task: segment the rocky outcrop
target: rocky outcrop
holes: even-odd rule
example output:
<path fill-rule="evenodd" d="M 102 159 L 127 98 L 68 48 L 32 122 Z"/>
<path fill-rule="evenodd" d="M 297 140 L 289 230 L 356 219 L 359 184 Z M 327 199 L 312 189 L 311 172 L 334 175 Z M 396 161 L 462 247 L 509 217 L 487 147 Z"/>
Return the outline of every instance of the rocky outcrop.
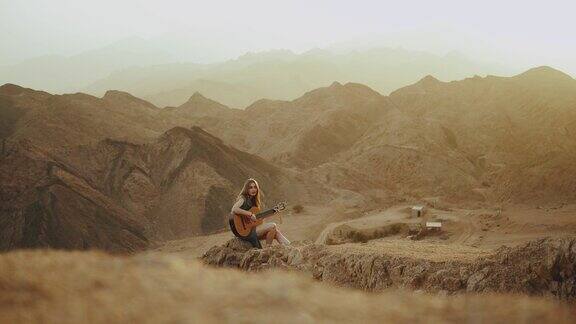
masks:
<path fill-rule="evenodd" d="M 249 271 L 257 271 L 275 268 L 289 269 L 296 268 L 304 270 L 306 265 L 302 253 L 298 248 L 290 246 L 275 245 L 264 249 L 259 249 L 253 248 L 249 242 L 241 240 L 237 238 L 233 238 L 221 246 L 216 246 L 207 251 L 202 258 L 206 263 L 222 267 L 227 267 L 238 268 Z"/>
<path fill-rule="evenodd" d="M 552 294 L 565 299 L 576 299 L 576 238 L 558 240 L 550 239 L 543 239 L 530 242 L 523 246 L 512 248 L 504 247 L 500 249 L 491 257 L 473 264 L 470 268 L 470 274 L 467 278 L 465 287 L 467 291 L 478 291 L 482 292 L 491 291 L 504 292 L 511 291 L 537 295 L 542 294 Z"/>
<path fill-rule="evenodd" d="M 444 261 L 430 260 L 408 256 L 401 256 L 368 250 L 357 249 L 353 252 L 333 246 L 318 245 L 314 244 L 294 247 L 275 246 L 260 250 L 254 249 L 234 239 L 221 246 L 210 249 L 202 258 L 206 264 L 228 267 L 234 267 L 250 271 L 256 271 L 271 268 L 293 269 L 307 272 L 316 279 L 344 286 L 371 291 L 378 291 L 392 287 L 451 293 L 472 292 L 523 293 L 533 295 L 553 295 L 563 299 L 572 300 L 576 299 L 576 238 L 544 239 L 513 248 L 501 248 L 489 256 L 467 261 Z"/>

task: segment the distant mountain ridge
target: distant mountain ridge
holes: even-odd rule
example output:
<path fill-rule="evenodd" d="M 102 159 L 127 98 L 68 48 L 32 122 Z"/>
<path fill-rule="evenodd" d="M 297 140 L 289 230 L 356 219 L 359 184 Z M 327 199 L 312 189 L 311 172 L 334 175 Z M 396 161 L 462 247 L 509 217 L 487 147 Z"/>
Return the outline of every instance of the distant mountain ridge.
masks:
<path fill-rule="evenodd" d="M 442 57 L 422 52 L 385 48 L 375 48 L 370 50 L 333 53 L 327 50 L 313 50 L 300 54 L 295 54 L 289 51 L 272 51 L 247 54 L 226 62 L 201 66 L 190 64 L 171 64 L 118 71 L 86 88 L 82 91 L 99 95 L 109 89 L 122 89 L 148 100 L 158 106 L 178 106 L 187 100 L 191 93 L 197 91 L 228 106 L 236 108 L 244 108 L 260 98 L 267 98 L 277 100 L 292 100 L 313 89 L 330 85 L 335 80 L 342 83 L 353 82 L 364 84 L 382 93 L 386 93 L 414 82 L 427 74 L 433 74 L 444 80 L 459 79 L 472 74 L 503 73 L 500 68 L 475 63 L 460 56 L 448 56 Z"/>
<path fill-rule="evenodd" d="M 14 83 L 28 87 L 41 89 L 55 93 L 67 93 L 77 91 L 98 79 L 106 77 L 114 71 L 133 66 L 143 66 L 173 62 L 171 56 L 166 50 L 154 47 L 145 40 L 137 37 L 130 37 L 100 48 L 93 49 L 72 56 L 50 55 L 29 59 L 14 65 L 0 66 L 0 83 Z"/>

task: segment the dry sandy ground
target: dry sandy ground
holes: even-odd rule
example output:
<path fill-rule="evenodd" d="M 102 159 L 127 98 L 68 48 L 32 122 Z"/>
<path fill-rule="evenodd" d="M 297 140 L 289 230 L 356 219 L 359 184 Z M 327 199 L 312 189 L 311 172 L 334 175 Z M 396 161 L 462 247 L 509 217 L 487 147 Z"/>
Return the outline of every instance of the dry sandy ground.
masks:
<path fill-rule="evenodd" d="M 565 205 L 548 208 L 532 208 L 524 206 L 509 206 L 500 211 L 496 208 L 467 210 L 468 209 L 456 209 L 444 210 L 428 208 L 424 217 L 420 218 L 412 217 L 409 209 L 410 205 L 397 205 L 383 211 L 371 213 L 356 219 L 329 224 L 317 239 L 316 243 L 324 243 L 327 235 L 338 225 L 346 224 L 357 229 L 366 229 L 375 228 L 394 223 L 420 224 L 429 221 L 440 221 L 443 225 L 443 234 L 428 238 L 429 241 L 483 248 L 497 248 L 503 245 L 508 246 L 513 246 L 547 236 L 556 237 L 576 234 L 576 205 Z"/>
<path fill-rule="evenodd" d="M 349 289 L 332 287 L 309 279 L 300 274 L 271 271 L 255 274 L 226 269 L 214 269 L 175 255 L 163 254 L 138 255 L 130 257 L 115 257 L 99 252 L 15 251 L 0 255 L 0 323 L 204 323 L 223 322 L 246 323 L 284 323 L 351 322 L 374 323 L 390 322 L 423 323 L 575 323 L 576 314 L 570 305 L 544 299 L 523 296 L 483 295 L 444 296 L 391 291 L 371 294 Z"/>
<path fill-rule="evenodd" d="M 409 240 L 394 238 L 388 239 L 381 239 L 370 241 L 366 243 L 347 243 L 335 246 L 331 246 L 330 250 L 348 254 L 355 253 L 359 253 L 372 256 L 376 256 L 380 254 L 389 256 L 404 257 L 413 259 L 434 261 L 438 262 L 445 261 L 453 261 L 470 262 L 482 257 L 492 254 L 494 250 L 483 248 L 478 248 L 457 244 L 451 244 L 413 241 Z"/>

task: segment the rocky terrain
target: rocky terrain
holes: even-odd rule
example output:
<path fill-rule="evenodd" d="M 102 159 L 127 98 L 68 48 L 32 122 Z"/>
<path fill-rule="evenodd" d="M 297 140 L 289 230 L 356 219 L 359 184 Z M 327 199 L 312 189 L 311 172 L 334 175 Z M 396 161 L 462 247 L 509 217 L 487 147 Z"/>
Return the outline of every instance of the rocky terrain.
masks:
<path fill-rule="evenodd" d="M 259 271 L 273 268 L 292 269 L 309 273 L 313 278 L 341 286 L 357 288 L 369 291 L 381 291 L 391 287 L 450 293 L 463 292 L 478 292 L 521 293 L 531 295 L 548 296 L 552 295 L 562 299 L 572 300 L 576 299 L 576 240 L 572 238 L 563 240 L 543 239 L 513 248 L 502 248 L 495 251 L 480 251 L 462 246 L 424 243 L 409 243 L 394 240 L 366 246 L 355 244 L 349 244 L 341 246 L 307 245 L 291 247 L 275 246 L 261 250 L 255 249 L 241 240 L 233 239 L 221 246 L 214 247 L 206 252 L 202 258 L 205 263 L 225 267 L 238 268 L 249 271 Z"/>
<path fill-rule="evenodd" d="M 113 252 L 134 252 L 149 247 L 149 238 L 144 234 L 149 225 L 147 221 L 124 208 L 111 198 L 95 188 L 74 168 L 62 162 L 50 154 L 29 143 L 25 142 L 0 158 L 0 250 L 5 251 L 17 248 L 35 248 L 44 247 L 77 249 L 98 248 Z"/>
<path fill-rule="evenodd" d="M 451 157 L 452 162 L 461 160 L 459 169 L 464 170 L 475 184 L 477 192 L 490 200 L 523 202 L 532 201 L 572 201 L 576 183 L 562 174 L 571 173 L 575 166 L 573 158 L 576 146 L 575 137 L 570 134 L 576 120 L 576 113 L 573 108 L 576 104 L 576 80 L 558 70 L 547 67 L 538 67 L 510 78 L 490 76 L 485 78 L 476 77 L 454 82 L 441 82 L 430 77 L 414 85 L 396 91 L 389 97 L 402 111 L 414 117 L 420 125 L 435 125 L 425 131 L 433 141 L 427 148 L 419 143 L 422 151 Z M 442 151 L 432 149 L 442 145 Z"/>

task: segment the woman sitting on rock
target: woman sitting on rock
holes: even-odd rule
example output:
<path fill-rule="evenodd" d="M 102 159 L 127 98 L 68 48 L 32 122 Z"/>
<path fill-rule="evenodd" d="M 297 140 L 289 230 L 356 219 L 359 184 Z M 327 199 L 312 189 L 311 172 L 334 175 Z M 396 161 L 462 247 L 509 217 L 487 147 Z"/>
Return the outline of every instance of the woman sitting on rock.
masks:
<path fill-rule="evenodd" d="M 237 214 L 246 217 L 252 221 L 256 220 L 255 215 L 249 210 L 253 207 L 262 207 L 262 203 L 261 198 L 262 194 L 258 182 L 254 179 L 250 178 L 244 183 L 243 188 L 239 194 L 236 201 L 231 210 L 232 215 Z M 230 223 L 231 229 L 235 236 L 248 241 L 252 244 L 253 247 L 262 248 L 260 244 L 259 240 L 265 238 L 268 246 L 272 244 L 275 238 L 280 244 L 289 245 L 290 241 L 284 236 L 282 234 L 276 224 L 272 222 L 264 223 L 254 228 L 247 237 L 243 237 L 237 233 L 231 216 Z"/>

